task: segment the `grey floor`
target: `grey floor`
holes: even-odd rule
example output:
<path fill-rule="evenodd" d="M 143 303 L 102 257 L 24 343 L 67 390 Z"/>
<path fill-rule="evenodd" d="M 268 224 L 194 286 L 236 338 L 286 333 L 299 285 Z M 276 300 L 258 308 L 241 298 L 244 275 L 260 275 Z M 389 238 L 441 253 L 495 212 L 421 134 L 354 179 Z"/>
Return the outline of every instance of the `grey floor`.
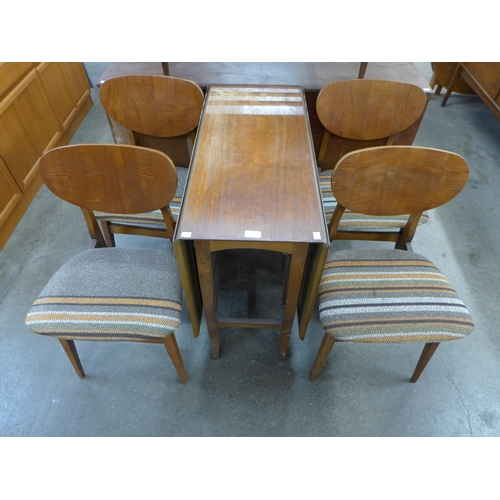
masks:
<path fill-rule="evenodd" d="M 467 158 L 471 172 L 467 186 L 456 199 L 432 212 L 430 222 L 418 230 L 413 248 L 433 260 L 449 278 L 472 313 L 476 329 L 468 339 L 442 344 L 417 383 L 408 383 L 422 345 L 336 345 L 316 382 L 309 382 L 308 375 L 323 334 L 315 312 L 304 341 L 298 339 L 296 323 L 292 335 L 290 360 L 278 362 L 278 333 L 272 330 L 222 330 L 222 358 L 212 360 L 205 325 L 199 338 L 194 340 L 186 311 L 177 338 L 190 379 L 189 385 L 181 384 L 162 346 L 130 343 L 83 343 L 77 344 L 87 377 L 80 381 L 57 341 L 32 334 L 23 323 L 27 310 L 49 278 L 62 263 L 88 246 L 89 239 L 80 210 L 61 201 L 43 186 L 0 255 L 0 436 L 463 436 L 500 436 L 500 340 L 498 336 L 500 267 L 499 260 L 500 123 L 478 97 L 453 95 L 445 108 L 440 107 L 442 95 L 431 100 L 414 144 L 455 151 Z M 223 306 L 239 311 L 251 302 L 257 311 L 274 305 L 278 263 L 271 257 L 254 254 L 236 270 L 237 259 L 228 254 Z M 71 142 L 112 142 L 107 122 L 94 87 L 94 106 Z M 170 244 L 162 240 L 125 237 L 117 239 L 120 246 L 144 245 L 166 248 Z M 86 64 L 90 80 L 96 83 L 107 63 Z M 246 281 L 256 290 L 256 294 L 233 291 L 236 277 Z M 332 250 L 363 245 L 361 243 L 332 243 Z M 430 63 L 418 63 L 423 75 L 430 79 Z"/>

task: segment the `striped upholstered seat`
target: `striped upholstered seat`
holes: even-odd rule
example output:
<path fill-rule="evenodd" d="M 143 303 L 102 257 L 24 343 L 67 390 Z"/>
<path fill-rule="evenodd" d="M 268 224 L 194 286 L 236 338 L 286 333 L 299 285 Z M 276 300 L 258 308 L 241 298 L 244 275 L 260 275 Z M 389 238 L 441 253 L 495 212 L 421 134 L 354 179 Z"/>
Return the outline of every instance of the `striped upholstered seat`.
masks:
<path fill-rule="evenodd" d="M 378 216 L 359 214 L 346 209 L 338 226 L 339 230 L 364 231 L 391 230 L 404 228 L 408 220 L 408 215 Z M 337 203 L 332 191 L 331 184 L 332 170 L 324 170 L 319 176 L 321 194 L 325 216 L 327 224 L 330 222 Z M 419 225 L 426 223 L 429 218 L 428 212 L 424 212 L 420 218 Z"/>
<path fill-rule="evenodd" d="M 471 333 L 473 325 L 469 312 L 446 278 L 432 262 L 416 253 L 402 250 L 346 250 L 332 253 L 326 263 L 319 289 L 319 312 L 324 331 L 338 341 L 386 343 L 391 342 L 438 342 L 463 338 Z"/>
<path fill-rule="evenodd" d="M 128 340 L 136 341 L 161 339 L 173 333 L 179 327 L 182 308 L 182 290 L 176 260 L 172 253 L 160 250 L 146 249 L 105 248 L 86 251 L 75 256 L 60 268 L 47 284 L 28 312 L 26 323 L 33 332 L 62 339 L 111 341 Z"/>
<path fill-rule="evenodd" d="M 108 220 L 127 224 L 152 225 L 164 226 L 164 221 L 163 216 L 160 210 L 146 213 L 129 215 L 123 214 L 110 214 L 102 212 L 95 212 L 96 218 L 99 220 Z M 177 222 L 179 214 L 182 197 L 187 177 L 188 169 L 181 167 L 176 167 L 178 181 L 175 195 L 169 205 L 174 222 Z"/>

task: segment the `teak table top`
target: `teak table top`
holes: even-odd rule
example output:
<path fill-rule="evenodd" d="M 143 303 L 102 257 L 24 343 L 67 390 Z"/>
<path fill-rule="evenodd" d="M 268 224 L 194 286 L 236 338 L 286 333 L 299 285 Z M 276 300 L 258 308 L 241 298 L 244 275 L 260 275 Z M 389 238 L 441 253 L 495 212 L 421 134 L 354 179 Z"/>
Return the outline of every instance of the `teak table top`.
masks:
<path fill-rule="evenodd" d="M 207 96 L 176 231 L 175 239 L 278 242 L 301 242 L 329 244 L 321 200 L 303 90 L 297 86 L 230 85 L 211 85 Z"/>

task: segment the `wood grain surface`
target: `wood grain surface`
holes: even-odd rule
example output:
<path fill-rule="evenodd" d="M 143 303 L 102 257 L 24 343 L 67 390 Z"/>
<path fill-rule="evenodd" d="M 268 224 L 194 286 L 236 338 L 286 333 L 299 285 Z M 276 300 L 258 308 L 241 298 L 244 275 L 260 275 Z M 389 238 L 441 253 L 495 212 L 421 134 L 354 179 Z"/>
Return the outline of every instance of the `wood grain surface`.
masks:
<path fill-rule="evenodd" d="M 297 86 L 245 86 L 213 85 L 209 91 L 190 170 L 187 187 L 176 234 L 178 239 L 184 232 L 190 240 L 252 240 L 276 242 L 304 242 L 327 243 L 325 224 L 321 203 L 315 162 L 303 91 Z"/>

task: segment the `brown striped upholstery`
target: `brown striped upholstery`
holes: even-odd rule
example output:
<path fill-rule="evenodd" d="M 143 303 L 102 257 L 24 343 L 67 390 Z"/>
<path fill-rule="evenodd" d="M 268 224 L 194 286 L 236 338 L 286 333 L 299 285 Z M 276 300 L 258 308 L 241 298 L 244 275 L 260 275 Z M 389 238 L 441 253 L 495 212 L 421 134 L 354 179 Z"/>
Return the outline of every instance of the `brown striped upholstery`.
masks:
<path fill-rule="evenodd" d="M 339 229 L 361 231 L 372 231 L 401 229 L 405 226 L 408 220 L 408 215 L 380 216 L 375 216 L 356 213 L 346 209 L 339 224 Z M 319 176 L 321 194 L 326 221 L 329 223 L 331 219 L 337 203 L 332 191 L 331 182 L 332 170 L 324 170 Z M 419 225 L 426 223 L 429 218 L 428 212 L 424 212 L 420 218 Z"/>
<path fill-rule="evenodd" d="M 91 250 L 78 254 L 60 268 L 43 289 L 27 315 L 26 324 L 35 333 L 66 339 L 111 341 L 116 340 L 132 340 L 136 341 L 162 338 L 168 336 L 179 327 L 182 308 L 182 290 L 176 260 L 172 253 L 158 250 L 145 249 L 105 248 Z"/>
<path fill-rule="evenodd" d="M 336 341 L 373 342 L 379 343 L 398 342 L 438 342 L 463 338 L 471 333 L 473 325 L 469 312 L 446 278 L 432 262 L 416 253 L 400 250 L 363 250 L 334 251 L 327 260 L 319 287 L 319 309 L 321 322 L 326 333 L 334 337 Z"/>

